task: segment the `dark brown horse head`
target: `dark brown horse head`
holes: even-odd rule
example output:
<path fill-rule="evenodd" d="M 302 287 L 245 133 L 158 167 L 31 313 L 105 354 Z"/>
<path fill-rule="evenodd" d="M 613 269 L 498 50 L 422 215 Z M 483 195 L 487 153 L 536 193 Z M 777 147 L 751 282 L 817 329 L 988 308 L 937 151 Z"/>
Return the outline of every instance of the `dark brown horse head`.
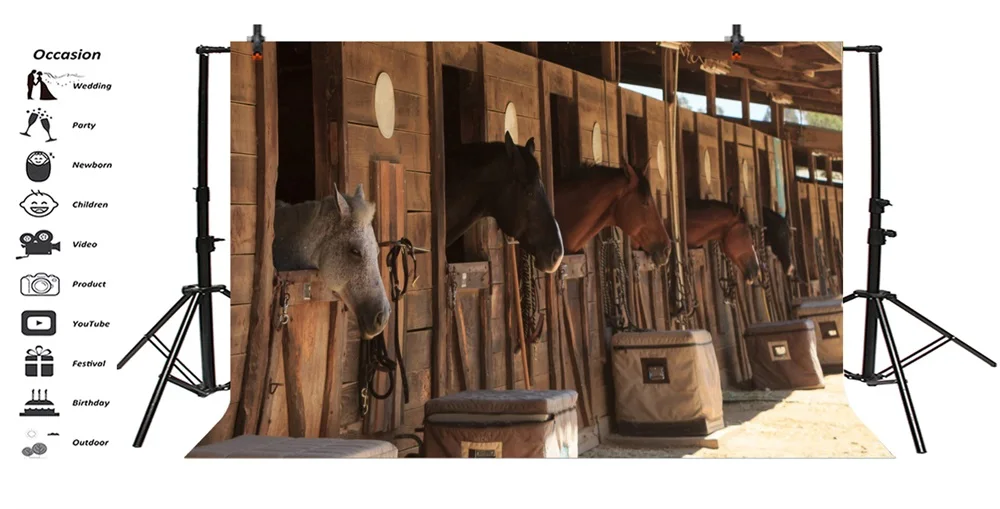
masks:
<path fill-rule="evenodd" d="M 516 145 L 508 132 L 505 136 L 505 152 L 508 159 L 511 177 L 491 191 L 493 195 L 491 213 L 500 228 L 507 234 L 517 239 L 521 246 L 535 258 L 535 264 L 538 269 L 548 273 L 554 272 L 561 263 L 563 255 L 563 243 L 561 233 L 552 211 L 545 188 L 542 181 L 538 162 L 534 154 L 534 139 L 530 138 L 523 146 Z"/>
<path fill-rule="evenodd" d="M 772 250 L 785 269 L 788 276 L 792 276 L 795 271 L 794 261 L 792 251 L 792 235 L 793 229 L 787 219 L 777 212 L 767 207 L 763 208 L 763 214 L 765 229 L 765 242 Z"/>
<path fill-rule="evenodd" d="M 638 171 L 628 163 L 624 163 L 628 184 L 615 206 L 615 222 L 633 241 L 633 246 L 645 250 L 657 265 L 665 265 L 668 260 L 671 244 L 662 216 L 652 195 L 650 182 L 648 178 L 649 162 L 647 161 L 642 170 Z"/>
<path fill-rule="evenodd" d="M 449 149 L 446 155 L 446 199 L 447 245 L 452 245 L 477 221 L 484 217 L 493 217 L 500 229 L 507 235 L 516 239 L 524 249 L 534 257 L 536 268 L 550 274 L 559 268 L 564 252 L 561 232 L 553 214 L 534 153 L 534 138 L 528 140 L 524 146 L 516 145 L 509 133 L 505 133 L 505 141 L 468 143 Z"/>
<path fill-rule="evenodd" d="M 739 267 L 748 284 L 752 283 L 760 276 L 761 264 L 754 244 L 752 232 L 746 218 L 745 211 L 741 209 L 736 218 L 724 233 L 721 239 L 721 246 L 726 255 Z"/>

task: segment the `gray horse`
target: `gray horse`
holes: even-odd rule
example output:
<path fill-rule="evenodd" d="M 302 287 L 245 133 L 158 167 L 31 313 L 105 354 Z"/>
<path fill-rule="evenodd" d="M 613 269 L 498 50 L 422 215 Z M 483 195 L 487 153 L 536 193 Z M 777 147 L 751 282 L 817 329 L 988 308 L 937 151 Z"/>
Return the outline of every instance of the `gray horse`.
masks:
<path fill-rule="evenodd" d="M 376 206 L 366 200 L 360 183 L 353 196 L 347 197 L 335 189 L 333 194 L 321 200 L 308 201 L 292 205 L 279 201 L 276 206 L 273 251 L 274 265 L 277 271 L 302 270 L 318 270 L 321 278 L 328 288 L 343 298 L 356 317 L 361 334 L 366 338 L 371 338 L 382 332 L 388 322 L 391 309 L 380 274 L 380 255 L 372 224 Z"/>

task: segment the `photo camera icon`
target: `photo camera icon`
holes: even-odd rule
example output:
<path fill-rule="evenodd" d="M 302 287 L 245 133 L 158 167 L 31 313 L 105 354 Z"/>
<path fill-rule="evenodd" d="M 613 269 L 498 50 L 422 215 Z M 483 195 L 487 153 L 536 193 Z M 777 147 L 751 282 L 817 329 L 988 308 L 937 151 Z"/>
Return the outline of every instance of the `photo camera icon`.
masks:
<path fill-rule="evenodd" d="M 20 236 L 21 247 L 25 249 L 25 255 L 16 257 L 16 259 L 22 259 L 32 255 L 50 255 L 55 251 L 61 251 L 59 242 L 52 243 L 53 235 L 49 230 L 40 230 L 33 235 L 30 233 L 25 233 Z"/>
<path fill-rule="evenodd" d="M 23 276 L 20 281 L 20 291 L 23 296 L 54 296 L 60 294 L 60 281 L 58 277 L 54 275 L 45 273 L 36 273 L 36 274 Z"/>

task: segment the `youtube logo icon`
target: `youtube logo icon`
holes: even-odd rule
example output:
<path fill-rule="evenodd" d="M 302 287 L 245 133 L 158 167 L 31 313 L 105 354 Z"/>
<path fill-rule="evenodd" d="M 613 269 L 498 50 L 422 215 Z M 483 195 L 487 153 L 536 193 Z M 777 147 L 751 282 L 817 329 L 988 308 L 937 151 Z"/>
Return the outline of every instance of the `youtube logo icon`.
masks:
<path fill-rule="evenodd" d="M 56 334 L 56 315 L 54 311 L 48 311 L 30 310 L 22 312 L 21 322 L 22 334 L 30 336 L 50 336 Z"/>

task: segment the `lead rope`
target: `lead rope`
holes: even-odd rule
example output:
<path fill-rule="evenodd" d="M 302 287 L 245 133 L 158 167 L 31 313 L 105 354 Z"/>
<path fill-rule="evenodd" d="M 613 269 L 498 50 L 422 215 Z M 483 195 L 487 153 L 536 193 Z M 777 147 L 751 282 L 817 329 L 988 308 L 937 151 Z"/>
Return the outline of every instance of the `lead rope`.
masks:
<path fill-rule="evenodd" d="M 359 405 L 362 416 L 366 416 L 369 410 L 371 397 L 377 400 L 387 399 L 395 389 L 397 366 L 401 372 L 404 405 L 409 402 L 408 383 L 400 340 L 398 313 L 398 304 L 409 288 L 411 271 L 415 276 L 412 283 L 416 283 L 419 278 L 416 274 L 417 264 L 413 245 L 407 238 L 402 238 L 397 241 L 379 244 L 392 246 L 386 256 L 386 264 L 389 270 L 390 288 L 390 295 L 393 302 L 394 344 L 397 360 L 390 359 L 383 331 L 370 340 L 361 340 L 359 352 L 359 373 L 362 383 L 359 384 Z M 388 374 L 389 385 L 385 393 L 378 393 L 375 388 L 375 377 L 379 371 Z M 397 270 L 397 262 L 401 253 L 405 255 L 402 262 L 403 278 L 401 286 Z M 406 256 L 412 264 L 411 268 Z"/>

